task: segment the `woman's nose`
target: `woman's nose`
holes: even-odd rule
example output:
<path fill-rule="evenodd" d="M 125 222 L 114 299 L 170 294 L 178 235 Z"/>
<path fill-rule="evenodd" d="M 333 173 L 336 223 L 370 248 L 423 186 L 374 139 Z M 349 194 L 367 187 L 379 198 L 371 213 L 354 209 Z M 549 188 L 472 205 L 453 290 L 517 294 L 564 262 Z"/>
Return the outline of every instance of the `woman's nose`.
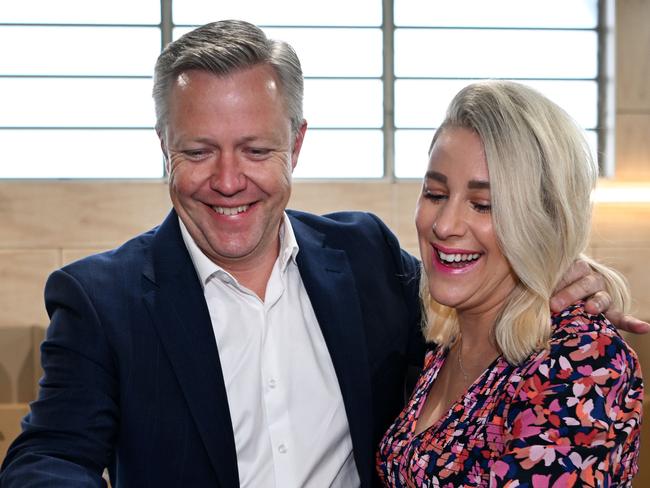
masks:
<path fill-rule="evenodd" d="M 452 202 L 446 202 L 441 206 L 432 226 L 434 234 L 440 239 L 447 239 L 456 236 L 461 236 L 465 233 L 466 225 L 464 211 L 458 203 Z"/>

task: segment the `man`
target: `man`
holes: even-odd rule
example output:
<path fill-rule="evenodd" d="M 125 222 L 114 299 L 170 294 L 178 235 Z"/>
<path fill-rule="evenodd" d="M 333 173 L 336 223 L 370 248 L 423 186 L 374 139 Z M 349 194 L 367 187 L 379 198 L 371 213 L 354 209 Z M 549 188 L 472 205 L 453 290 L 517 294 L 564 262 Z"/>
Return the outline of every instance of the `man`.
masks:
<path fill-rule="evenodd" d="M 290 196 L 292 170 L 296 165 L 307 126 L 302 116 L 302 76 L 298 59 L 289 45 L 267 40 L 260 30 L 245 22 L 227 21 L 202 26 L 168 46 L 157 61 L 154 85 L 158 132 L 168 167 L 170 193 L 174 209 L 159 227 L 130 241 L 118 249 L 71 264 L 52 274 L 46 286 L 46 305 L 52 321 L 42 348 L 43 376 L 39 397 L 23 423 L 24 431 L 9 450 L 0 479 L 1 486 L 102 486 L 101 471 L 108 466 L 113 487 L 258 487 L 368 487 L 374 483 L 374 451 L 379 438 L 402 406 L 404 379 L 409 365 L 420 366 L 424 346 L 419 329 L 418 260 L 401 251 L 395 238 L 380 220 L 367 214 L 347 213 L 324 217 L 284 210 Z M 563 292 L 572 299 L 582 295 L 569 290 Z"/>

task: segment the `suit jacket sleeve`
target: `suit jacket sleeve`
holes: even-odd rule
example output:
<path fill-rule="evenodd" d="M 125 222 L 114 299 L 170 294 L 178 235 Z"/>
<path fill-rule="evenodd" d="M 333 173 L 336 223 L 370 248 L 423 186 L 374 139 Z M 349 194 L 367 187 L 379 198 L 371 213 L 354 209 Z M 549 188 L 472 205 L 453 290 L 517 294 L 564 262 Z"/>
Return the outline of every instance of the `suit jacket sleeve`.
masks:
<path fill-rule="evenodd" d="M 410 335 L 408 353 L 409 364 L 413 369 L 417 377 L 423 365 L 426 346 L 421 328 L 421 308 L 419 296 L 419 282 L 421 267 L 419 260 L 401 248 L 396 237 L 377 216 L 370 214 L 379 227 L 390 250 L 401 285 L 409 313 L 407 320 Z"/>
<path fill-rule="evenodd" d="M 99 317 L 87 292 L 76 278 L 62 269 L 50 275 L 45 290 L 46 306 L 51 319 L 46 338 L 41 348 L 41 359 L 45 374 L 40 383 L 39 397 L 31 406 L 31 411 L 23 421 L 23 432 L 11 446 L 4 461 L 0 484 L 3 488 L 18 487 L 62 486 L 71 487 L 95 487 L 106 486 L 101 474 L 110 461 L 118 419 L 116 365 Z"/>

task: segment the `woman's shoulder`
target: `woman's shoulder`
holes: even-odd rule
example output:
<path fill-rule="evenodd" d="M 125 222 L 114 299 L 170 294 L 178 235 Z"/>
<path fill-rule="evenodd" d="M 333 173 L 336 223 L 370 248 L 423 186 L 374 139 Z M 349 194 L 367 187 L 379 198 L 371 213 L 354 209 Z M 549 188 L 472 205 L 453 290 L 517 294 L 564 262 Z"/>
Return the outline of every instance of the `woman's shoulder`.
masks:
<path fill-rule="evenodd" d="M 603 314 L 591 314 L 586 311 L 582 301 L 565 308 L 562 312 L 556 313 L 551 316 L 552 333 L 549 345 L 551 351 L 567 349 L 576 351 L 572 356 L 577 359 L 583 356 L 577 351 L 582 351 L 585 355 L 598 356 L 613 356 L 623 352 L 632 354 L 636 359 L 636 355 L 617 330 Z"/>
<path fill-rule="evenodd" d="M 551 316 L 552 333 L 548 348 L 535 355 L 525 369 L 531 371 L 548 370 L 549 378 L 556 377 L 561 380 L 575 380 L 579 377 L 589 377 L 604 375 L 611 381 L 618 380 L 621 376 L 628 377 L 641 376 L 638 358 L 635 352 L 625 341 L 616 329 L 603 314 L 589 314 L 584 307 L 584 303 L 580 302 L 572 305 L 562 311 Z"/>
<path fill-rule="evenodd" d="M 560 341 L 566 338 L 566 336 L 574 336 L 578 334 L 589 334 L 594 333 L 608 335 L 620 336 L 617 331 L 609 321 L 603 314 L 590 314 L 585 309 L 584 302 L 578 302 L 569 306 L 560 312 L 551 314 L 551 323 L 553 331 L 551 342 Z"/>
<path fill-rule="evenodd" d="M 635 473 L 643 395 L 643 384 L 637 356 L 604 316 L 588 314 L 580 302 L 551 317 L 552 335 L 547 348 L 535 354 L 516 369 L 506 386 L 509 397 L 503 416 L 503 424 L 508 433 L 509 453 L 499 461 L 509 475 L 514 472 L 520 481 L 534 480 L 537 475 L 563 485 L 572 477 L 580 483 L 588 479 L 603 480 L 603 484 L 611 484 L 612 479 L 623 483 Z"/>

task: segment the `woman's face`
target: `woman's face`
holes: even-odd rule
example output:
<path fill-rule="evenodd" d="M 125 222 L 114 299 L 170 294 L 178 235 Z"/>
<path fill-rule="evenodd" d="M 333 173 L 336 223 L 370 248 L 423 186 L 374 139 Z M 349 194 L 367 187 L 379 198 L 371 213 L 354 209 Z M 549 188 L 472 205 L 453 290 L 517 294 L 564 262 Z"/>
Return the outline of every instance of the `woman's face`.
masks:
<path fill-rule="evenodd" d="M 430 161 L 416 209 L 416 224 L 421 255 L 432 298 L 439 303 L 456 309 L 458 313 L 481 313 L 500 309 L 504 301 L 515 286 L 516 278 L 507 260 L 499 248 L 492 220 L 489 178 L 487 164 L 481 140 L 474 131 L 464 128 L 447 127 L 439 136 L 432 149 Z"/>

